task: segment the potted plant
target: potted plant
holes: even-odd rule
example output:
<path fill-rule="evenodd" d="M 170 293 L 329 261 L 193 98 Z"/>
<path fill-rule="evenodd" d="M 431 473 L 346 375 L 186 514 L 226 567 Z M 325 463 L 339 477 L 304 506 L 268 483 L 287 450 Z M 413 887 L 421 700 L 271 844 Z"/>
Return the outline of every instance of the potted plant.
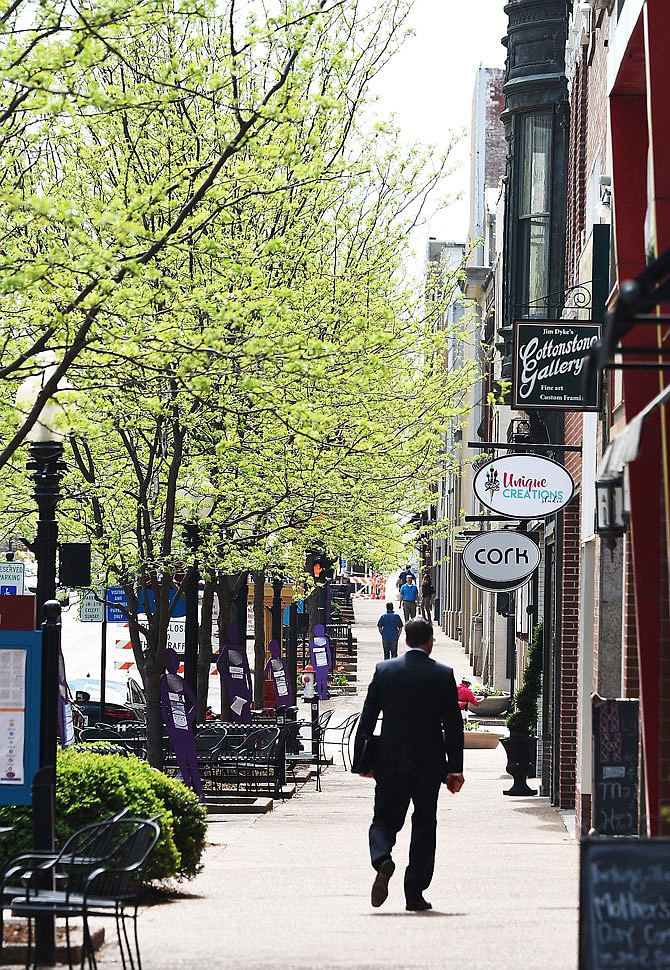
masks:
<path fill-rule="evenodd" d="M 506 751 L 508 760 L 506 770 L 514 779 L 513 787 L 503 793 L 507 795 L 533 795 L 538 793 L 527 785 L 526 778 L 535 776 L 537 745 L 536 739 L 538 711 L 538 700 L 541 692 L 543 660 L 543 623 L 535 627 L 527 657 L 520 688 L 514 694 L 513 709 L 506 719 L 506 725 L 510 733 L 509 738 L 503 738 L 502 743 Z"/>
<path fill-rule="evenodd" d="M 475 685 L 472 689 L 479 703 L 475 706 L 472 702 L 468 705 L 468 712 L 475 713 L 481 717 L 497 717 L 504 713 L 509 707 L 511 699 L 509 693 L 504 692 L 489 685 Z"/>
<path fill-rule="evenodd" d="M 481 726 L 479 721 L 475 720 L 464 720 L 464 747 L 467 749 L 490 749 L 496 747 L 500 738 L 497 733 L 489 731 L 486 727 Z"/>

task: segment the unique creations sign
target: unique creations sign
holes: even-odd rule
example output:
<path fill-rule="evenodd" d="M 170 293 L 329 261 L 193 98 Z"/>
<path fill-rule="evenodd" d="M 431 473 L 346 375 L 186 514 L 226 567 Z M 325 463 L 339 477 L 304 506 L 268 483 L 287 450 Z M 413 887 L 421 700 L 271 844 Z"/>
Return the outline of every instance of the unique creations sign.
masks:
<path fill-rule="evenodd" d="M 496 530 L 481 533 L 469 541 L 463 551 L 463 563 L 468 580 L 479 589 L 494 592 L 502 592 L 514 590 L 526 583 L 538 566 L 541 558 L 538 545 L 527 534 L 504 530 Z"/>
<path fill-rule="evenodd" d="M 475 494 L 485 507 L 496 513 L 516 519 L 527 520 L 546 517 L 557 512 L 571 501 L 575 486 L 570 475 L 564 467 L 555 461 L 538 456 L 526 455 L 505 456 L 486 463 L 479 468 L 473 480 L 473 487 Z"/>
<path fill-rule="evenodd" d="M 520 409 L 549 408 L 578 411 L 598 410 L 600 393 L 598 378 L 595 373 L 586 390 L 583 385 L 586 356 L 595 343 L 600 339 L 601 324 L 557 320 L 553 321 L 515 321 L 515 345 L 512 407 Z"/>

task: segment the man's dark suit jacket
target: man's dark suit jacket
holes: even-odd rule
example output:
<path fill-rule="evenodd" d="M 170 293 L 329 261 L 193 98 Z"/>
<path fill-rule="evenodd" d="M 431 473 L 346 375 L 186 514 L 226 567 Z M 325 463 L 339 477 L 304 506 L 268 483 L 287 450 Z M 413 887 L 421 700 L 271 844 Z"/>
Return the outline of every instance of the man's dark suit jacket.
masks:
<path fill-rule="evenodd" d="M 417 774 L 427 779 L 445 780 L 448 773 L 461 773 L 463 768 L 463 721 L 458 705 L 457 689 L 453 669 L 435 661 L 420 650 L 409 650 L 400 657 L 378 664 L 367 694 L 356 735 L 352 771 L 357 772 L 366 739 L 373 736 L 379 713 L 383 712 L 382 728 L 375 755 L 374 773 L 376 778 Z"/>

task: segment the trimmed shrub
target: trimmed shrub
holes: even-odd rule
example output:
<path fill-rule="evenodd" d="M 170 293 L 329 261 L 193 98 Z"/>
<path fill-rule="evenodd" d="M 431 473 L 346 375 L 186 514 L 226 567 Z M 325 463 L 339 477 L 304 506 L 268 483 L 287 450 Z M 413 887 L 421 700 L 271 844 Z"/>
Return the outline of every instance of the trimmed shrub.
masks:
<path fill-rule="evenodd" d="M 171 814 L 174 840 L 179 852 L 180 860 L 176 875 L 180 878 L 193 878 L 202 868 L 200 860 L 206 844 L 207 822 L 207 814 L 198 797 L 191 789 L 178 780 L 153 769 L 148 766 L 150 775 L 150 783 L 155 794 Z M 145 762 L 137 762 L 143 766 Z"/>
<path fill-rule="evenodd" d="M 56 836 L 61 846 L 78 829 L 127 808 L 132 816 L 148 818 L 157 817 L 161 828 L 161 835 L 153 854 L 147 876 L 149 880 L 170 878 L 191 878 L 200 870 L 200 858 L 205 845 L 206 813 L 197 796 L 178 780 L 169 778 L 133 756 L 127 757 L 116 754 L 100 754 L 90 751 L 68 749 L 58 753 L 56 795 Z M 0 823 L 14 826 L 13 839 L 0 841 L 0 850 L 5 854 L 0 863 L 32 845 L 31 807 L 0 806 Z"/>
<path fill-rule="evenodd" d="M 538 701 L 542 688 L 543 654 L 543 624 L 539 623 L 534 629 L 531 643 L 528 650 L 521 687 L 515 692 L 512 711 L 506 719 L 506 725 L 512 736 L 534 737 L 537 733 Z"/>

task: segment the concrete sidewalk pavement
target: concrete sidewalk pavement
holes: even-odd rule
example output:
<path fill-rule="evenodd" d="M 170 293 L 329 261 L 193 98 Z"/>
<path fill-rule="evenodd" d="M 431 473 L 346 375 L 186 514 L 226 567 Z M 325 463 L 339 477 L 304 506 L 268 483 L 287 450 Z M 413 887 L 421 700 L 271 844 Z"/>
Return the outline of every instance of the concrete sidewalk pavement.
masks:
<path fill-rule="evenodd" d="M 502 791 L 511 784 L 502 748 L 466 752 L 464 789 L 455 797 L 444 790 L 440 798 L 437 859 L 434 880 L 426 895 L 435 909 L 421 914 L 405 913 L 401 873 L 407 858 L 409 820 L 394 853 L 398 866 L 385 906 L 375 911 L 369 903 L 373 873 L 368 858 L 367 831 L 371 818 L 374 784 L 333 765 L 323 776 L 323 792 L 317 793 L 312 782 L 268 815 L 212 823 L 204 871 L 196 880 L 183 886 L 183 895 L 172 903 L 143 908 L 139 922 L 140 943 L 145 970 L 190 970 L 194 967 L 231 970 L 409 970 L 440 970 L 451 963 L 467 964 L 478 970 L 571 970 L 577 965 L 578 849 L 555 810 L 543 798 L 505 798 Z M 361 708 L 367 683 L 383 654 L 375 622 L 385 606 L 381 601 L 356 602 L 360 694 L 333 699 L 334 722 Z M 461 647 L 437 632 L 434 657 L 455 667 L 458 678 L 470 672 Z M 121 967 L 116 945 L 109 945 L 100 953 L 99 970 Z"/>

